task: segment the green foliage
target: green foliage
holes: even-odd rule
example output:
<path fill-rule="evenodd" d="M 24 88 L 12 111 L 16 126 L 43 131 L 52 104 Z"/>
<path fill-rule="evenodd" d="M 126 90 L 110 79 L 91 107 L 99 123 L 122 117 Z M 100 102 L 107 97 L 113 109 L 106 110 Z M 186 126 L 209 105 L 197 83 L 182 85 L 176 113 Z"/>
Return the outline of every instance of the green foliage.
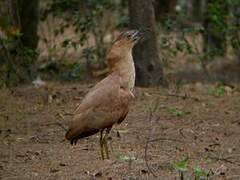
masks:
<path fill-rule="evenodd" d="M 123 12 L 123 8 L 122 0 L 115 0 L 111 1 L 107 0 L 54 0 L 49 2 L 46 7 L 42 9 L 41 14 L 41 18 L 43 21 L 47 21 L 49 16 L 51 16 L 60 18 L 62 22 L 58 26 L 54 28 L 53 32 L 55 37 L 62 36 L 69 27 L 73 28 L 78 37 L 68 38 L 61 42 L 61 48 L 67 49 L 64 52 L 69 48 L 73 47 L 76 51 L 78 47 L 84 47 L 82 53 L 81 57 L 86 59 L 87 65 L 94 64 L 101 68 L 106 65 L 103 63 L 107 47 L 103 40 L 106 34 L 115 27 L 109 26 L 109 21 L 111 20 L 108 16 L 113 13 L 116 14 L 120 13 L 121 15 L 117 22 L 116 22 L 115 26 L 120 28 L 126 26 L 128 20 Z M 58 50 L 59 49 L 58 44 L 53 44 L 49 46 L 51 39 L 45 38 L 44 37 L 43 41 L 49 49 L 49 59 L 54 59 L 60 56 L 57 56 Z M 90 47 L 89 48 L 88 42 L 90 37 L 94 37 L 95 45 Z M 59 58 L 64 59 L 65 52 L 64 54 Z"/>
<path fill-rule="evenodd" d="M 213 87 L 208 89 L 208 94 L 218 97 L 223 96 L 225 94 L 225 90 L 224 86 L 220 86 L 218 87 Z"/>
<path fill-rule="evenodd" d="M 228 4 L 223 2 L 223 1 L 216 0 L 209 3 L 208 7 L 207 16 L 211 22 L 212 26 L 214 32 L 218 31 L 222 31 L 222 32 L 226 31 L 228 27 L 227 26 L 227 21 L 226 23 L 225 19 L 227 15 L 227 6 Z"/>
<path fill-rule="evenodd" d="M 211 159 L 206 155 L 202 157 L 202 161 L 205 163 L 210 163 L 211 161 Z"/>
<path fill-rule="evenodd" d="M 189 158 L 188 157 L 184 157 L 183 159 L 178 162 L 174 164 L 174 168 L 178 171 L 180 172 L 184 172 L 188 170 L 187 166 L 188 167 Z"/>
<path fill-rule="evenodd" d="M 195 178 L 195 180 L 202 180 L 207 179 L 207 174 L 204 169 L 201 169 L 203 168 L 196 166 L 198 167 L 194 167 L 193 170 L 193 171 Z"/>
<path fill-rule="evenodd" d="M 183 180 L 184 180 L 184 171 L 185 173 L 188 169 L 188 164 L 189 158 L 188 157 L 184 157 L 183 159 L 178 162 L 174 164 L 174 168 L 178 171 L 180 175 L 180 179 Z"/>
<path fill-rule="evenodd" d="M 180 28 L 177 20 L 172 18 L 169 18 L 162 22 L 162 23 L 159 28 L 163 29 L 164 30 L 159 41 L 163 56 L 166 58 L 169 57 L 174 57 L 178 55 L 180 53 L 193 55 L 198 56 L 199 60 L 201 60 L 200 57 L 201 57 L 200 50 L 197 45 L 197 39 L 198 35 L 203 33 L 204 30 L 202 26 L 197 26 L 182 28 Z M 193 39 L 193 42 L 190 42 L 187 37 L 192 35 Z"/>
<path fill-rule="evenodd" d="M 118 155 L 117 157 L 117 161 L 120 162 L 131 162 L 137 159 L 136 158 L 134 155 L 130 154 L 131 155 L 126 156 L 128 155 Z"/>
<path fill-rule="evenodd" d="M 187 113 L 183 111 L 178 109 L 179 108 L 173 107 L 171 107 L 167 109 L 168 113 L 172 115 L 173 116 L 177 117 L 181 117 L 185 115 Z"/>
<path fill-rule="evenodd" d="M 124 28 L 129 26 L 129 17 L 125 15 L 124 15 L 122 16 L 118 19 L 118 21 L 116 27 L 119 28 Z"/>
<path fill-rule="evenodd" d="M 0 54 L 1 58 L 0 65 L 0 74 L 1 80 L 0 87 L 17 85 L 18 83 L 26 81 L 30 81 L 32 77 L 31 70 L 32 66 L 35 62 L 39 54 L 37 50 L 23 45 L 20 40 L 22 34 L 18 32 L 17 32 L 12 36 L 6 36 L 0 37 L 0 46 L 1 50 L 2 50 Z"/>
<path fill-rule="evenodd" d="M 12 86 L 17 85 L 21 83 L 31 82 L 34 77 L 34 70 L 33 66 L 38 56 L 38 52 L 36 48 L 38 40 L 36 33 L 38 20 L 37 19 L 37 11 L 32 11 L 32 9 L 37 10 L 39 5 L 35 1 L 26 7 L 24 3 L 24 13 L 22 13 L 23 9 L 23 5 L 17 1 L 10 1 L 6 4 L 7 0 L 4 1 L 0 1 L 0 87 L 5 86 Z M 32 14 L 32 17 L 30 21 L 23 17 L 28 14 Z M 22 27 L 27 22 L 29 26 L 27 30 Z M 27 1 L 21 1 L 23 3 Z"/>
<path fill-rule="evenodd" d="M 85 69 L 83 64 L 78 62 L 75 62 L 70 59 L 64 59 L 62 60 L 53 61 L 49 61 L 46 63 L 41 65 L 39 69 L 40 72 L 43 73 L 47 73 L 52 75 L 50 76 L 54 79 L 57 78 L 55 79 L 66 81 L 74 81 L 81 80 L 83 77 L 84 72 L 85 74 Z"/>
<path fill-rule="evenodd" d="M 178 162 L 174 164 L 174 169 L 179 172 L 179 175 L 181 180 L 188 179 L 202 180 L 206 180 L 210 178 L 210 177 L 214 175 L 214 173 L 210 170 L 203 169 L 203 168 L 199 166 L 195 166 L 191 169 L 188 168 L 189 161 L 189 157 L 184 157 Z M 185 177 L 187 178 L 184 178 Z"/>
<path fill-rule="evenodd" d="M 209 62 L 213 61 L 216 56 L 223 55 L 225 51 L 226 45 L 230 45 L 233 49 L 240 49 L 240 38 L 239 34 L 240 24 L 240 13 L 239 9 L 240 5 L 240 0 L 213 0 L 206 8 L 204 16 L 202 19 L 208 19 L 208 26 L 206 30 L 204 24 L 205 23 L 197 24 L 193 23 L 185 26 L 182 22 L 190 22 L 187 13 L 183 10 L 170 17 L 166 17 L 164 20 L 159 23 L 159 28 L 161 31 L 161 35 L 159 41 L 162 55 L 165 61 L 175 57 L 180 53 L 184 55 L 190 55 L 196 58 L 202 67 L 205 72 L 208 73 L 206 66 Z M 218 43 L 218 48 L 211 46 L 210 42 L 205 42 L 203 49 L 199 44 L 199 36 L 205 36 L 208 34 L 213 35 L 223 41 Z"/>
<path fill-rule="evenodd" d="M 44 21 L 48 21 L 48 17 L 60 18 L 61 22 L 58 26 L 54 27 L 51 24 L 49 28 L 53 28 L 53 37 L 62 37 L 68 28 L 73 29 L 77 36 L 64 38 L 61 43 L 55 42 L 51 42 L 51 38 L 44 38 L 43 41 L 48 49 L 49 55 L 48 59 L 57 63 L 54 65 L 54 69 L 58 69 L 59 72 L 61 72 L 61 78 L 64 80 L 77 80 L 81 78 L 85 68 L 90 68 L 93 66 L 99 68 L 105 56 L 106 48 L 105 44 L 103 40 L 106 34 L 109 30 L 109 26 L 105 22 L 108 18 L 105 17 L 107 13 L 117 11 L 118 6 L 121 1 L 117 0 L 112 1 L 104 0 L 59 0 L 54 0 L 49 2 L 46 7 L 42 10 L 41 15 L 41 19 Z M 86 59 L 86 67 L 83 66 L 84 63 L 80 62 L 72 63 L 69 59 L 69 63 L 64 63 L 67 59 L 65 55 L 66 55 L 66 51 L 70 48 L 74 48 L 74 50 L 78 50 L 79 46 L 81 49 L 81 54 L 80 58 Z M 89 45 L 89 39 L 91 36 L 91 42 L 93 37 L 95 41 L 94 45 Z M 63 53 L 59 57 L 59 52 Z"/>
<path fill-rule="evenodd" d="M 83 51 L 83 56 L 89 61 L 94 61 L 95 59 L 94 55 L 95 53 L 95 49 L 92 47 L 88 47 L 90 48 L 85 48 Z"/>
<path fill-rule="evenodd" d="M 82 75 L 84 70 L 83 71 L 83 66 L 79 63 L 69 63 L 69 61 L 68 60 L 64 61 L 67 63 L 63 64 L 65 63 L 61 64 L 65 67 L 61 67 L 64 68 L 64 72 L 61 77 L 63 81 L 64 80 L 70 81 L 77 80 L 81 79 Z"/>

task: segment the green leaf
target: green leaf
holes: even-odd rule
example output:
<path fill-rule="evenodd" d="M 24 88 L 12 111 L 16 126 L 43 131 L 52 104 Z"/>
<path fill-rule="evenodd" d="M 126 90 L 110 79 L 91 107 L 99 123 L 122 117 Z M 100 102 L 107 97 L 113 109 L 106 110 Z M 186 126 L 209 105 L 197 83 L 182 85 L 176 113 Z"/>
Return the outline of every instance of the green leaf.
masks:
<path fill-rule="evenodd" d="M 128 27 L 129 23 L 129 17 L 127 16 L 122 16 L 118 19 L 117 26 L 116 24 L 117 28 Z"/>
<path fill-rule="evenodd" d="M 175 164 L 174 166 L 176 170 L 182 172 L 187 171 L 188 162 L 189 158 L 187 157 L 184 158 L 180 161 Z"/>
<path fill-rule="evenodd" d="M 206 174 L 204 170 L 200 167 L 194 167 L 193 170 L 194 174 L 196 178 L 204 178 L 202 177 L 206 176 Z"/>
<path fill-rule="evenodd" d="M 209 88 L 208 90 L 208 94 L 218 97 L 223 96 L 225 94 L 225 90 L 224 86 L 220 86 L 220 87 L 213 88 Z"/>
<path fill-rule="evenodd" d="M 181 117 L 187 113 L 180 110 L 175 107 L 171 107 L 166 110 L 172 115 L 172 116 Z"/>
<path fill-rule="evenodd" d="M 137 159 L 136 158 L 134 155 L 125 156 L 127 155 L 118 155 L 117 157 L 117 161 L 122 162 L 129 162 Z"/>
<path fill-rule="evenodd" d="M 65 39 L 62 43 L 62 47 L 66 48 L 67 47 L 70 45 L 71 41 L 70 39 Z"/>

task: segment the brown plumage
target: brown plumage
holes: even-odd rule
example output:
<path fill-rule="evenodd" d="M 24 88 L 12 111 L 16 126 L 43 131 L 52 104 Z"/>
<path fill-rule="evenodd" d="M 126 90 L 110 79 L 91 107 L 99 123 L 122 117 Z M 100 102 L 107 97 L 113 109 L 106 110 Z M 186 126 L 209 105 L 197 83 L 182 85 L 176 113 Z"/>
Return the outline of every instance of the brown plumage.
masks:
<path fill-rule="evenodd" d="M 134 87 L 135 79 L 135 70 L 132 55 L 132 49 L 134 45 L 139 39 L 141 34 L 137 30 L 132 30 L 121 34 L 116 40 L 113 44 L 107 56 L 107 60 L 110 70 L 110 72 L 108 76 L 94 86 L 85 97 L 80 105 L 76 111 L 73 121 L 68 130 L 66 134 L 66 139 L 70 140 L 71 144 L 76 144 L 77 140 L 91 135 L 95 134 L 100 131 L 101 133 L 100 142 L 102 159 L 103 157 L 103 148 L 105 145 L 105 150 L 108 159 L 107 140 L 107 135 L 115 123 L 121 123 L 125 118 L 129 110 L 129 103 L 134 97 L 132 92 Z M 104 129 L 107 129 L 105 137 L 103 139 L 102 134 Z"/>

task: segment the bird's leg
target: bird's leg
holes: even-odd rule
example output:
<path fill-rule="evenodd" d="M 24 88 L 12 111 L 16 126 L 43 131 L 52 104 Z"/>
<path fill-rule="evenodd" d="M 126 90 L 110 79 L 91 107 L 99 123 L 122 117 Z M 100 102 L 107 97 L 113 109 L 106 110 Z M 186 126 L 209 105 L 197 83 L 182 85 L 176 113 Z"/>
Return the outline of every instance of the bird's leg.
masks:
<path fill-rule="evenodd" d="M 108 160 L 109 158 L 108 144 L 107 140 L 108 142 L 108 135 L 112 127 L 112 126 L 108 128 L 107 127 L 106 132 L 103 138 L 103 144 L 105 149 L 106 157 Z"/>
<path fill-rule="evenodd" d="M 107 142 L 108 138 L 107 132 L 103 138 L 103 143 L 106 155 L 106 159 L 109 159 L 108 146 Z"/>
<path fill-rule="evenodd" d="M 101 130 L 100 133 L 100 143 L 101 153 L 101 157 L 103 161 L 104 159 L 104 145 L 103 147 L 104 143 L 103 134 L 103 130 Z"/>

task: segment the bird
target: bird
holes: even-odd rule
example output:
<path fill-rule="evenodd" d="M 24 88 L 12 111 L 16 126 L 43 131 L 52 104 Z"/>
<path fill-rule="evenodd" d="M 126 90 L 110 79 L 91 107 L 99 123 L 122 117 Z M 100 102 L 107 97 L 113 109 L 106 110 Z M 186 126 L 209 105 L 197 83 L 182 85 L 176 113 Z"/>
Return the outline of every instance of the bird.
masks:
<path fill-rule="evenodd" d="M 104 159 L 106 154 L 106 159 L 109 159 L 108 147 L 107 144 L 108 136 L 114 124 L 120 124 L 126 117 L 129 111 L 130 102 L 135 98 L 133 92 L 135 84 L 135 68 L 132 54 L 132 50 L 135 44 L 143 37 L 143 33 L 138 30 L 128 30 L 120 34 L 113 43 L 106 57 L 106 61 L 109 68 L 109 72 L 108 76 L 96 84 L 86 95 L 83 99 L 81 103 L 76 110 L 74 116 L 67 132 L 65 136 L 67 140 L 69 140 L 72 145 L 76 144 L 78 140 L 95 134 L 100 132 L 100 138 L 101 158 Z"/>

